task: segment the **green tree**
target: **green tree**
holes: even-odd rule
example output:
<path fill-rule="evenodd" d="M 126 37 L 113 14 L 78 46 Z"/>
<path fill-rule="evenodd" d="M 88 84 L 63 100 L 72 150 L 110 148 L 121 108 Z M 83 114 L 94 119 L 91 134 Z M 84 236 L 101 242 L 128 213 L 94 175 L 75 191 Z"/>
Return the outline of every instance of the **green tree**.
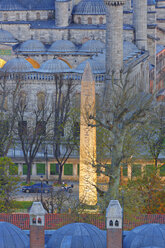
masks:
<path fill-rule="evenodd" d="M 164 194 L 165 194 L 163 182 L 160 177 L 158 172 L 160 168 L 159 169 L 159 165 L 157 168 L 153 165 L 151 165 L 148 170 L 146 166 L 146 168 L 141 176 L 138 176 L 132 180 L 128 181 L 127 185 L 121 187 L 123 188 L 120 189 L 124 190 L 124 211 L 127 216 L 131 216 L 139 213 L 142 214 L 157 214 L 155 213 L 163 214 L 165 210 L 165 199 Z"/>
<path fill-rule="evenodd" d="M 17 174 L 17 168 L 14 163 L 12 163 L 11 159 L 6 157 L 1 157 L 0 160 L 0 212 L 10 212 L 10 210 L 14 208 L 14 196 L 18 187 L 19 178 Z"/>

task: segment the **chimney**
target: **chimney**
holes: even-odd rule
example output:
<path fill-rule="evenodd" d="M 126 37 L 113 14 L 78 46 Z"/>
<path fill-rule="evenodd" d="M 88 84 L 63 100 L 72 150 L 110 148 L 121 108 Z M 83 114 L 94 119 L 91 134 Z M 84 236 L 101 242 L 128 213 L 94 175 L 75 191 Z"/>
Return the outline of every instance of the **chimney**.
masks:
<path fill-rule="evenodd" d="M 111 200 L 108 207 L 106 211 L 106 218 L 107 236 L 107 248 L 122 248 L 122 209 L 118 200 Z"/>
<path fill-rule="evenodd" d="M 29 213 L 30 215 L 30 248 L 44 248 L 45 246 L 45 237 L 44 230 L 45 220 L 45 216 L 46 212 L 41 202 L 33 202 L 32 206 Z"/>

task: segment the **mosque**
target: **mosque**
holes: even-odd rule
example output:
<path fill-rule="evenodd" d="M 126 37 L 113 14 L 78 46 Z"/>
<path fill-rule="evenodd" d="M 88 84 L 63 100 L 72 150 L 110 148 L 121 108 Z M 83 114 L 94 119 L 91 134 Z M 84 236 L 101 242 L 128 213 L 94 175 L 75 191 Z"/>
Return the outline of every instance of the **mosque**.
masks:
<path fill-rule="evenodd" d="M 74 93 L 80 99 L 82 76 L 87 64 L 89 62 L 95 82 L 95 88 L 97 101 L 99 102 L 104 88 L 107 73 L 123 70 L 125 74 L 130 70 L 130 80 L 134 82 L 139 91 L 153 92 L 158 91 L 157 96 L 158 100 L 164 100 L 165 92 L 165 81 L 164 77 L 165 59 L 165 1 L 159 0 L 116 0 L 55 0 L 38 0 L 34 1 L 30 0 L 0 0 L 0 22 L 1 26 L 0 33 L 0 72 L 7 75 L 7 81 L 9 85 L 14 82 L 16 74 L 21 74 L 22 90 L 22 95 L 27 98 L 30 102 L 35 104 L 45 97 L 45 95 L 51 98 L 54 93 L 54 82 L 56 74 L 62 73 L 66 79 L 71 77 L 78 85 Z M 24 170 L 24 163 L 22 150 L 16 151 L 10 148 L 8 156 L 19 158 L 18 170 L 19 174 L 25 177 Z M 78 168 L 79 160 L 71 161 L 74 176 L 78 177 Z M 32 171 L 32 177 L 35 178 L 37 174 L 35 165 Z M 5 104 L 6 108 L 10 103 L 10 99 L 5 98 Z M 49 157 L 53 156 L 52 149 L 49 154 Z"/>
<path fill-rule="evenodd" d="M 157 89 L 161 90 L 164 89 L 164 81 L 162 75 L 164 67 L 165 23 L 165 1 L 159 0 L 138 1 L 124 0 L 117 4 L 113 1 L 116 7 L 111 7 L 112 11 L 110 16 L 106 15 L 106 6 L 108 1 L 98 0 L 50 0 L 46 1 L 42 0 L 33 1 L 29 0 L 0 0 L 0 21 L 1 25 L 0 34 L 0 68 L 7 62 L 3 70 L 11 73 L 26 72 L 26 78 L 31 81 L 31 85 L 37 81 L 37 85 L 42 85 L 42 81 L 51 81 L 53 73 L 63 72 L 68 73 L 77 80 L 81 81 L 82 75 L 87 61 L 89 61 L 96 81 L 100 86 L 104 80 L 105 74 L 108 69 L 112 70 L 117 67 L 123 67 L 125 71 L 132 67 L 131 77 L 140 88 L 147 91 Z M 106 33 L 108 35 L 108 25 L 110 31 L 109 33 L 110 37 L 106 39 Z M 100 87 L 96 87 L 96 91 L 100 92 Z M 37 91 L 41 91 L 39 86 Z M 164 90 L 159 95 L 164 94 Z M 107 68 L 108 63 L 110 68 Z"/>

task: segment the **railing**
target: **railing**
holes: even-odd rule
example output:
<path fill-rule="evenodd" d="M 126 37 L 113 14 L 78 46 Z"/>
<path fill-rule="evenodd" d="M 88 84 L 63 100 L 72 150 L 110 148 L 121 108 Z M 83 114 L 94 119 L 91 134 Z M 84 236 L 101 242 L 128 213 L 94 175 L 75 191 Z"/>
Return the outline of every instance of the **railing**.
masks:
<path fill-rule="evenodd" d="M 103 230 L 105 230 L 106 226 L 105 225 L 105 215 L 101 214 L 97 214 L 97 215 L 93 214 L 89 215 L 90 214 L 81 214 L 77 215 L 71 214 L 46 214 L 45 219 L 45 229 L 50 230 L 54 230 L 59 228 L 67 224 L 78 222 L 88 223 L 94 225 Z M 126 218 L 128 217 L 124 216 L 124 230 L 130 230 L 138 226 L 145 224 L 153 223 L 157 223 L 164 224 L 165 222 L 165 214 L 152 214 L 148 215 L 141 215 L 135 216 L 131 218 Z M 2 214 L 4 213 L 0 214 L 0 221 L 10 222 L 11 223 L 15 225 L 24 230 L 28 230 L 29 228 L 29 214 Z"/>

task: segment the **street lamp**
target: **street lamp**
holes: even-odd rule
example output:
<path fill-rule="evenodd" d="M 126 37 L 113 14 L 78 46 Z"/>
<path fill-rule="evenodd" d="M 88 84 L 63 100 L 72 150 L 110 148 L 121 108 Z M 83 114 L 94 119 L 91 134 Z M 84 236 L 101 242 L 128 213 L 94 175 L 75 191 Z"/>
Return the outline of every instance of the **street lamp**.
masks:
<path fill-rule="evenodd" d="M 44 155 L 46 163 L 46 181 L 48 185 L 48 178 L 49 180 L 48 173 L 48 155 L 47 146 L 45 151 L 44 154 Z"/>
<path fill-rule="evenodd" d="M 40 176 L 41 186 L 41 204 L 43 201 L 43 176 Z"/>

